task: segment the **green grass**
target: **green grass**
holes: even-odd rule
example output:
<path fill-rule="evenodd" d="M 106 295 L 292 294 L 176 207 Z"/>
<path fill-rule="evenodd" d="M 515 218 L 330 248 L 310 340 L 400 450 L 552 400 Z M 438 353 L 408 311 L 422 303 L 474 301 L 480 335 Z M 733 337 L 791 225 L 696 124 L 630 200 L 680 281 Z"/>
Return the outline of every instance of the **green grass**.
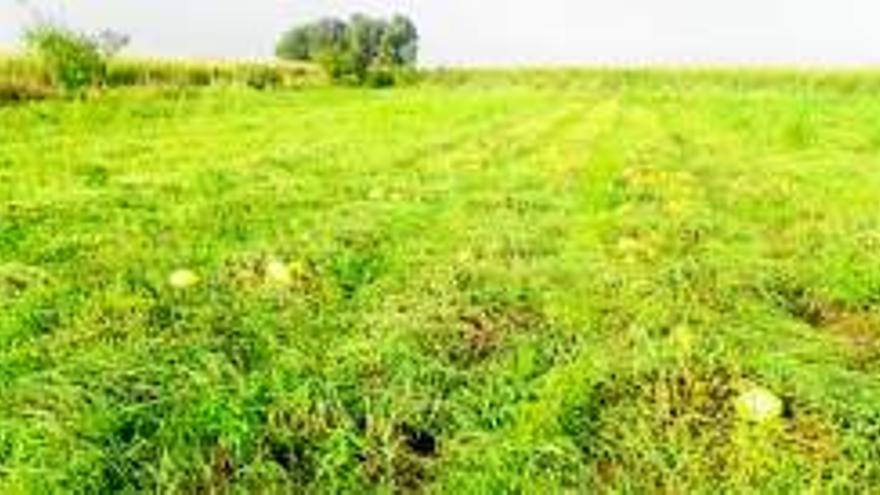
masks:
<path fill-rule="evenodd" d="M 386 91 L 324 88 L 268 92 L 236 88 L 114 91 L 87 102 L 52 100 L 0 108 L 0 493 L 331 493 L 346 492 L 527 493 L 592 492 L 649 493 L 861 493 L 880 485 L 880 102 L 874 75 L 647 72 L 439 74 L 422 85 Z M 734 398 L 751 384 L 768 388 L 785 401 L 783 417 L 758 425 L 735 414 Z M 285 260 L 293 269 L 290 283 L 269 283 L 264 272 L 269 260 Z M 182 267 L 199 273 L 201 284 L 187 290 L 170 287 L 168 275 Z"/>

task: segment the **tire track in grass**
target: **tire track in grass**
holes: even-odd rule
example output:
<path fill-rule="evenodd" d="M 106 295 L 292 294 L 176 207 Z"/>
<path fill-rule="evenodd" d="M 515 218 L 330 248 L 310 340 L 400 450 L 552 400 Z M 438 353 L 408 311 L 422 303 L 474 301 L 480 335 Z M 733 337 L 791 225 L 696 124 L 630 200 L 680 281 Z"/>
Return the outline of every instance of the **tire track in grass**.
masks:
<path fill-rule="evenodd" d="M 367 326 L 375 330 L 359 337 L 365 348 L 381 349 L 396 339 L 407 339 L 408 327 L 414 324 L 407 313 L 394 315 L 396 302 L 410 298 L 418 288 L 419 280 L 432 278 L 438 269 L 445 270 L 450 257 L 456 257 L 458 249 L 467 246 L 470 239 L 463 232 L 482 222 L 493 225 L 491 218 L 466 215 L 471 199 L 485 190 L 497 186 L 508 194 L 517 195 L 518 189 L 492 180 L 494 175 L 503 175 L 519 168 L 530 170 L 544 162 L 544 157 L 555 158 L 559 153 L 547 144 L 566 136 L 580 134 L 585 122 L 590 120 L 582 102 L 559 110 L 554 108 L 543 111 L 541 116 L 506 132 L 491 137 L 493 145 L 478 144 L 473 153 L 464 152 L 441 160 L 433 160 L 419 164 L 419 168 L 431 169 L 438 163 L 444 167 L 433 172 L 429 179 L 442 185 L 448 182 L 451 176 L 463 175 L 456 188 L 441 187 L 448 193 L 426 204 L 418 204 L 405 214 L 399 214 L 410 221 L 395 231 L 393 241 L 399 253 L 404 253 L 407 261 L 403 271 L 405 275 L 383 286 L 383 299 L 366 318 L 376 323 Z M 513 186 L 528 182 L 532 178 L 540 181 L 546 173 L 539 169 L 518 181 Z M 566 144 L 572 146 L 571 153 L 576 156 L 582 141 L 577 139 L 565 140 Z M 490 230 L 486 235 L 492 237 L 504 233 Z M 429 232 L 421 232 L 431 226 L 440 226 Z M 517 144 L 508 147 L 503 144 L 511 141 Z M 464 223 L 456 220 L 466 214 Z M 455 394 L 469 393 L 459 389 Z M 393 396 L 385 398 L 394 402 Z"/>
<path fill-rule="evenodd" d="M 395 253 L 402 255 L 406 262 L 394 269 L 397 273 L 410 271 L 412 263 L 422 263 L 411 253 L 410 242 L 420 238 L 417 233 L 437 223 L 450 206 L 450 202 L 461 196 L 459 192 L 444 188 L 445 194 L 397 204 L 389 211 L 377 211 L 365 204 L 347 205 L 327 215 L 327 226 L 335 231 L 340 222 L 332 220 L 333 216 L 359 218 L 359 227 L 381 233 L 382 246 L 392 246 Z M 484 162 L 496 162 L 516 155 L 536 145 L 541 136 L 535 136 L 534 141 L 526 142 L 520 139 L 520 135 L 532 128 L 535 124 L 508 126 L 504 123 L 520 122 L 524 115 L 515 114 L 506 117 L 504 121 L 481 127 L 481 131 L 470 135 L 467 140 L 457 143 L 453 152 L 440 156 L 429 156 L 413 155 L 414 160 L 406 166 L 408 182 L 424 188 L 427 181 L 446 180 L 449 174 L 470 173 L 457 170 L 456 164 L 468 163 L 475 159 Z M 483 146 L 481 139 L 485 132 L 493 132 L 493 140 L 505 142 L 509 140 L 522 143 L 500 154 L 496 148 Z M 532 116 L 538 115 L 539 127 L 553 124 L 553 115 L 543 109 L 536 112 L 530 112 Z M 438 178 L 426 179 L 422 176 L 425 171 L 438 174 Z M 443 165 L 441 172 L 432 172 L 438 163 Z M 412 190 L 411 186 L 400 185 L 408 190 Z M 385 279 L 393 278 L 391 274 L 386 274 Z M 501 129 L 503 133 L 496 135 L 495 131 Z M 437 144 L 431 144 L 427 146 L 433 148 Z M 397 167 L 404 166 L 397 162 Z"/>
<path fill-rule="evenodd" d="M 562 159 L 569 165 L 553 170 L 540 171 L 534 177 L 562 190 L 555 205 L 560 209 L 546 219 L 548 231 L 552 231 L 562 224 L 568 224 L 571 231 L 560 234 L 547 265 L 561 264 L 569 272 L 562 274 L 571 279 L 592 275 L 570 272 L 574 267 L 579 271 L 588 269 L 566 260 L 567 252 L 575 251 L 581 259 L 584 251 L 598 248 L 599 237 L 594 231 L 585 237 L 580 231 L 591 230 L 604 223 L 602 219 L 611 204 L 611 182 L 621 167 L 619 161 L 608 156 L 617 152 L 608 150 L 603 142 L 619 125 L 620 102 L 614 100 L 596 104 L 567 133 L 559 132 L 556 136 L 565 148 L 550 153 L 554 160 Z M 518 410 L 513 421 L 484 438 L 481 442 L 499 442 L 525 446 L 542 444 L 542 438 L 550 438 L 570 392 L 574 389 L 602 375 L 607 366 L 601 356 L 611 356 L 613 352 L 603 352 L 598 356 L 581 341 L 580 348 L 569 350 L 569 356 L 560 358 L 561 362 L 533 380 L 531 387 L 535 399 L 515 405 Z M 566 298 L 567 287 L 555 286 L 553 296 L 563 298 L 565 302 L 554 304 L 554 311 L 564 315 L 566 304 L 577 304 L 578 295 L 569 294 Z M 454 440 L 465 453 L 476 453 L 465 439 Z M 544 443 L 546 447 L 556 449 L 549 443 Z M 588 328 L 582 328 L 580 332 L 588 333 Z M 613 359 L 617 361 L 621 356 L 615 354 Z M 553 285 L 559 281 L 549 280 Z"/>
<path fill-rule="evenodd" d="M 529 486 L 539 486 L 548 469 L 564 469 L 573 480 L 583 479 L 580 449 L 566 436 L 563 423 L 570 407 L 587 398 L 593 385 L 607 379 L 609 372 L 628 362 L 643 362 L 638 350 L 601 334 L 602 314 L 591 307 L 590 299 L 597 296 L 588 282 L 602 276 L 603 271 L 614 270 L 614 261 L 605 258 L 605 234 L 617 224 L 615 183 L 627 161 L 627 139 L 640 137 L 638 126 L 623 117 L 619 101 L 612 101 L 594 109 L 590 126 L 573 144 L 573 152 L 588 151 L 571 167 L 562 167 L 559 171 L 564 177 L 556 185 L 566 192 L 564 199 L 560 201 L 569 230 L 559 242 L 561 250 L 545 268 L 557 271 L 551 286 L 557 315 L 574 317 L 566 323 L 578 327 L 567 351 L 558 356 L 554 366 L 531 381 L 521 396 L 529 398 L 516 402 L 513 419 L 498 430 L 453 440 L 461 456 L 456 466 L 461 467 L 479 460 L 481 452 L 502 450 L 512 457 L 499 457 L 496 462 L 517 465 L 524 459 L 542 458 L 548 463 L 542 470 L 524 474 L 515 480 Z"/>
<path fill-rule="evenodd" d="M 446 227 L 467 229 L 467 225 L 457 225 L 455 219 L 468 217 L 469 203 L 487 187 L 486 178 L 517 162 L 540 149 L 562 127 L 571 125 L 579 110 L 568 108 L 559 110 L 552 106 L 539 110 L 526 118 L 521 115 L 510 120 L 516 124 L 511 126 L 504 123 L 486 128 L 486 133 L 472 136 L 472 140 L 465 145 L 458 145 L 453 153 L 448 153 L 411 162 L 406 168 L 405 183 L 397 186 L 411 192 L 415 198 L 389 212 L 391 216 L 387 223 L 394 226 L 394 242 L 399 251 L 412 251 L 411 245 L 424 246 L 424 240 L 428 239 L 439 244 L 458 233 Z M 503 191 L 503 182 L 494 182 L 491 186 Z M 417 265 L 424 261 L 411 260 Z M 423 235 L 414 235 L 418 231 Z"/>
<path fill-rule="evenodd" d="M 483 144 L 485 150 L 461 164 L 452 163 L 447 171 L 430 172 L 427 181 L 436 185 L 429 186 L 442 201 L 436 203 L 438 218 L 432 218 L 432 224 L 437 226 L 436 233 L 460 243 L 484 242 L 490 244 L 522 226 L 527 233 L 536 226 L 520 225 L 531 211 L 551 209 L 553 201 L 539 195 L 537 191 L 546 188 L 546 181 L 540 169 L 548 163 L 544 158 L 560 137 L 578 124 L 585 113 L 583 104 L 569 104 L 566 108 L 545 114 L 539 119 L 521 125 L 507 136 L 498 136 Z M 489 236 L 480 241 L 472 236 L 478 233 Z M 493 224 L 493 228 L 487 233 L 480 228 Z M 497 216 L 498 222 L 494 222 L 485 215 Z"/>
<path fill-rule="evenodd" d="M 462 201 L 467 192 L 440 186 L 444 194 L 431 197 L 423 201 L 409 201 L 406 206 L 398 205 L 385 216 L 369 209 L 351 214 L 363 219 L 362 226 L 382 232 L 382 246 L 393 246 L 394 258 L 402 261 L 380 280 L 375 282 L 382 287 L 383 292 L 397 290 L 408 291 L 407 287 L 393 286 L 400 281 L 406 282 L 411 276 L 425 269 L 432 260 L 424 254 L 432 249 L 425 246 L 425 239 L 433 245 L 434 233 L 427 236 L 419 234 L 442 222 L 444 216 L 461 214 L 455 204 Z M 476 161 L 491 166 L 522 155 L 540 147 L 544 139 L 556 131 L 560 124 L 572 121 L 573 109 L 567 109 L 561 112 L 554 109 L 542 109 L 535 114 L 536 118 L 505 129 L 501 134 L 493 134 L 491 139 L 496 145 L 486 147 L 479 137 L 483 135 L 473 136 L 474 140 L 458 145 L 455 152 L 439 157 L 418 158 L 407 167 L 412 173 L 409 178 L 422 187 L 435 182 L 447 182 L 450 175 L 467 174 L 480 174 L 476 171 L 459 169 L 458 165 L 464 165 Z M 377 335 L 363 336 L 366 346 L 376 345 L 384 339 Z M 499 143 L 514 142 L 518 145 L 499 151 Z M 337 341 L 349 336 L 340 334 L 333 337 Z M 511 120 L 521 121 L 521 116 L 512 116 Z M 431 177 L 425 178 L 421 175 L 427 171 Z M 329 221 L 329 225 L 334 226 L 337 222 Z M 327 349 L 333 349 L 334 345 L 327 345 Z M 380 306 L 383 301 L 373 301 Z"/>
<path fill-rule="evenodd" d="M 592 385 L 601 381 L 613 382 L 614 378 L 607 378 L 610 371 L 621 371 L 621 365 L 635 369 L 662 365 L 654 358 L 640 356 L 647 349 L 642 345 L 630 345 L 598 334 L 583 343 L 571 362 L 556 369 L 543 378 L 535 402 L 524 406 L 521 410 L 522 415 L 513 431 L 504 430 L 493 438 L 514 448 L 519 444 L 524 449 L 532 449 L 543 443 L 545 448 L 557 451 L 561 455 L 580 455 L 578 451 L 562 433 L 559 420 L 568 406 L 586 398 Z M 816 381 L 818 376 L 842 378 L 843 373 L 838 374 L 793 356 L 800 347 L 761 332 L 766 329 L 752 329 L 754 341 L 750 343 L 744 335 L 740 337 L 749 353 L 736 362 L 750 363 L 764 369 L 757 372 L 769 381 L 782 367 L 790 377 L 797 376 L 801 384 Z M 609 181 L 593 181 L 587 207 L 582 211 L 601 214 L 594 222 L 585 216 L 586 224 L 594 224 L 601 228 L 600 232 L 616 227 L 623 219 L 618 219 L 616 214 L 602 218 L 601 212 L 614 204 L 614 194 L 606 195 L 602 185 Z M 653 280 L 656 272 L 664 270 L 671 263 L 679 263 L 680 259 L 661 259 L 651 267 L 639 265 L 635 270 L 625 270 L 621 282 L 629 285 L 642 283 L 649 286 L 660 281 Z M 603 235 L 587 235 L 577 240 L 572 246 L 575 251 L 588 250 L 591 244 L 601 248 Z M 611 166 L 594 170 L 592 176 L 614 180 L 621 167 Z M 705 184 L 696 183 L 701 210 L 713 209 L 707 197 Z M 718 269 L 717 259 L 703 258 L 706 253 L 694 254 L 694 262 Z M 615 271 L 615 262 L 613 258 L 603 260 L 602 252 L 598 251 L 597 265 L 606 270 Z M 743 328 L 737 328 L 736 332 L 749 333 L 748 327 L 757 325 L 761 317 L 756 314 L 754 320 L 742 322 Z M 634 225 L 642 224 L 646 226 L 657 220 L 656 213 L 634 221 Z M 873 386 L 862 386 L 860 402 L 876 393 Z M 621 163 L 621 156 L 613 152 L 608 160 L 600 160 L 609 163 Z M 723 315 L 734 319 L 723 323 L 728 325 L 744 318 L 734 315 Z M 761 345 L 778 350 L 765 356 Z M 661 221 L 665 224 L 678 220 L 665 218 Z M 726 337 L 733 343 L 738 340 L 736 336 Z M 778 345 L 763 341 L 777 339 Z M 617 137 L 625 142 L 627 133 Z M 640 305 L 639 300 L 631 299 L 632 304 Z M 583 257 L 572 251 L 574 259 Z M 673 311 L 687 310 L 684 306 Z M 660 235 L 672 234 L 671 230 Z M 795 424 L 786 420 L 786 425 Z"/>
<path fill-rule="evenodd" d="M 386 302 L 413 295 L 413 279 L 430 275 L 439 260 L 434 256 L 425 256 L 425 251 L 455 247 L 455 239 L 450 245 L 443 242 L 443 233 L 424 231 L 462 213 L 462 208 L 466 208 L 469 195 L 478 194 L 486 185 L 484 178 L 505 168 L 515 167 L 529 156 L 541 153 L 547 142 L 577 123 L 582 109 L 578 107 L 570 107 L 560 110 L 552 106 L 542 109 L 526 122 L 518 121 L 515 125 L 461 147 L 453 154 L 416 161 L 408 165 L 410 181 L 425 189 L 442 189 L 445 193 L 422 202 L 410 203 L 405 212 L 396 211 L 384 222 L 386 235 L 385 243 L 394 248 L 395 258 L 402 261 L 395 274 L 388 274 L 379 282 L 381 298 L 375 299 L 364 308 L 358 320 L 362 328 L 357 331 L 334 335 L 325 345 L 326 353 L 320 358 L 334 362 L 344 360 L 354 351 L 359 355 L 383 356 L 390 349 L 400 348 L 397 339 L 406 339 L 406 325 L 398 327 L 389 321 L 389 313 L 396 311 Z M 406 386 L 407 393 L 399 390 L 400 380 L 412 379 L 398 375 L 399 370 L 393 368 L 386 382 L 374 390 L 367 388 L 363 392 L 369 397 L 367 415 L 382 415 L 384 408 L 399 409 L 411 398 L 408 394 L 437 393 L 434 389 L 424 390 L 413 389 L 414 383 Z M 446 187 L 450 179 L 460 175 L 464 176 L 455 188 Z M 389 430 L 389 438 L 395 438 Z"/>
<path fill-rule="evenodd" d="M 488 193 L 495 197 L 514 197 L 525 191 L 550 187 L 552 172 L 541 171 L 540 166 L 548 163 L 544 155 L 555 160 L 560 155 L 555 151 L 547 151 L 566 134 L 579 135 L 585 123 L 591 122 L 597 112 L 602 112 L 603 104 L 587 111 L 587 102 L 579 102 L 563 109 L 546 110 L 539 118 L 492 137 L 490 143 L 478 143 L 473 155 L 464 150 L 463 156 L 454 156 L 444 162 L 441 170 L 429 171 L 428 177 L 420 178 L 419 183 L 426 190 L 439 192 L 426 204 L 419 204 L 417 216 L 409 212 L 400 215 L 408 218 L 413 217 L 419 219 L 400 234 L 402 246 L 408 242 L 418 245 L 430 244 L 450 239 L 464 244 L 469 240 L 467 236 L 455 237 L 459 233 L 471 231 L 478 224 L 493 224 L 492 220 L 472 214 L 473 201 Z M 586 139 L 565 140 L 573 155 L 579 152 Z M 428 236 L 410 236 L 411 232 L 424 228 Z M 553 206 L 566 200 L 558 198 L 551 202 Z M 424 165 L 429 168 L 436 162 L 430 161 Z M 514 177 L 515 173 L 524 172 L 522 177 Z M 576 156 L 570 156 L 571 161 L 579 160 Z M 502 234 L 496 230 L 489 235 Z M 505 147 L 510 141 L 516 144 Z"/>

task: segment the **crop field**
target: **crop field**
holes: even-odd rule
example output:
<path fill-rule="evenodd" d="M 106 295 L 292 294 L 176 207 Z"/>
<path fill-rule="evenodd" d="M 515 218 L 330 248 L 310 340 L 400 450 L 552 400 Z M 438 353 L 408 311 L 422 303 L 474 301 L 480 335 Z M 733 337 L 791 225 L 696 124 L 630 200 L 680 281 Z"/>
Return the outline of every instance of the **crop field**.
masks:
<path fill-rule="evenodd" d="M 880 96 L 878 75 L 819 76 L 674 73 L 597 73 L 447 74 L 391 90 L 318 87 L 261 91 L 244 87 L 119 89 L 86 99 L 54 99 L 0 106 L 0 493 L 864 493 L 880 487 Z M 753 389 L 779 401 L 779 409 L 758 420 L 742 410 L 740 398 Z"/>

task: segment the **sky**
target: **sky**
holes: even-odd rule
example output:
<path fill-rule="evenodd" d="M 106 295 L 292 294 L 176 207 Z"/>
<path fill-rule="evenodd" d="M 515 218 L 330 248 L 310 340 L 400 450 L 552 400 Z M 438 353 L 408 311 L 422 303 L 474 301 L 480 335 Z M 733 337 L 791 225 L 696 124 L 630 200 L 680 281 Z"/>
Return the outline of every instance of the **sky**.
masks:
<path fill-rule="evenodd" d="M 357 11 L 380 16 L 400 12 L 414 18 L 422 34 L 421 61 L 427 66 L 483 65 L 726 64 L 837 65 L 880 65 L 880 0 L 419 0 L 30 0 L 54 18 L 86 31 L 112 28 L 132 35 L 130 54 L 183 57 L 236 58 L 269 58 L 278 35 L 291 25 L 325 16 L 345 16 Z M 12 46 L 31 16 L 18 0 L 0 0 L 0 46 Z"/>

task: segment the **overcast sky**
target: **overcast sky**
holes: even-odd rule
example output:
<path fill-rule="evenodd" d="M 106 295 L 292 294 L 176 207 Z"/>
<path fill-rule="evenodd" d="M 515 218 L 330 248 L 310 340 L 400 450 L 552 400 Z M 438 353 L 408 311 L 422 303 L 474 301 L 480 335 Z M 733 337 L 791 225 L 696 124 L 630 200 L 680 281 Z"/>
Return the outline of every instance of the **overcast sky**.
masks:
<path fill-rule="evenodd" d="M 115 28 L 133 36 L 130 53 L 188 57 L 270 57 L 278 33 L 295 23 L 329 15 L 343 16 L 355 11 L 381 15 L 397 11 L 413 16 L 422 33 L 422 60 L 431 65 L 477 64 L 496 65 L 519 64 L 678 63 L 865 64 L 880 64 L 880 0 L 422 0 L 33 0 L 65 22 L 84 29 Z M 17 0 L 0 0 L 0 45 L 12 45 L 29 15 Z"/>

